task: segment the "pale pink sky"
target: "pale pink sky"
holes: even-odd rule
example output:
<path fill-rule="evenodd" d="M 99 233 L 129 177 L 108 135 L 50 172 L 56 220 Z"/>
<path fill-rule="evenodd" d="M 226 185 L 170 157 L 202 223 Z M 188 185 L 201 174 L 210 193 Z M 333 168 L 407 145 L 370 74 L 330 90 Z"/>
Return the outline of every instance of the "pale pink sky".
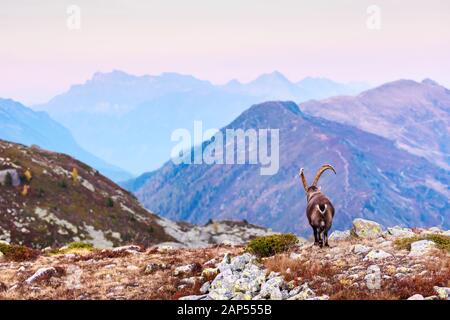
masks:
<path fill-rule="evenodd" d="M 81 83 L 91 77 L 94 72 L 118 69 L 135 74 L 157 74 L 170 71 L 189 74 L 220 84 L 234 78 L 247 82 L 262 73 L 278 70 L 292 80 L 299 80 L 306 76 L 321 76 L 344 82 L 358 80 L 376 84 L 400 78 L 421 79 L 429 77 L 450 88 L 450 0 L 370 0 L 341 0 L 325 1 L 275 0 L 271 1 L 255 0 L 163 0 L 159 1 L 139 0 L 16 0 L 0 2 L 0 97 L 12 98 L 28 104 L 43 102 L 69 88 L 71 84 Z M 81 10 L 81 30 L 67 29 L 67 6 L 77 4 Z M 368 6 L 376 4 L 381 10 L 381 30 L 370 30 L 366 25 Z"/>

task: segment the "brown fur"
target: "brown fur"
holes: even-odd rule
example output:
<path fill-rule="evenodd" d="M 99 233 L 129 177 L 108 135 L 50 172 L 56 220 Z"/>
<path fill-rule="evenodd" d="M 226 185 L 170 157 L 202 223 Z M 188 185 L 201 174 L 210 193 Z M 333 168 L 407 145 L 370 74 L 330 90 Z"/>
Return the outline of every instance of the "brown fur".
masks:
<path fill-rule="evenodd" d="M 336 173 L 333 167 L 329 165 L 323 165 L 318 171 L 315 177 L 313 185 L 309 186 L 308 185 L 302 169 L 301 169 L 299 174 L 301 178 L 307 197 L 307 204 L 306 213 L 309 223 L 313 229 L 315 242 L 313 243 L 322 247 L 323 245 L 328 246 L 328 231 L 330 230 L 335 211 L 331 202 L 321 191 L 317 184 L 322 173 L 329 169 Z"/>

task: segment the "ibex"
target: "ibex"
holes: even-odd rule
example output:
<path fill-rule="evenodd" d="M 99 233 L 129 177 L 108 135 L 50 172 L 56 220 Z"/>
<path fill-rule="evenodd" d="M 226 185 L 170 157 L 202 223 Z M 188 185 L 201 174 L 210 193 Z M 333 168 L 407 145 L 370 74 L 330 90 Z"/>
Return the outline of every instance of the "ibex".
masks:
<path fill-rule="evenodd" d="M 328 246 L 328 232 L 331 227 L 334 214 L 334 208 L 331 202 L 321 191 L 317 184 L 321 176 L 326 170 L 331 169 L 336 175 L 336 172 L 331 165 L 325 164 L 318 170 L 311 186 L 309 186 L 304 175 L 303 168 L 299 172 L 307 198 L 307 204 L 306 213 L 309 223 L 313 229 L 314 235 L 315 245 L 324 246 L 322 245 Z"/>

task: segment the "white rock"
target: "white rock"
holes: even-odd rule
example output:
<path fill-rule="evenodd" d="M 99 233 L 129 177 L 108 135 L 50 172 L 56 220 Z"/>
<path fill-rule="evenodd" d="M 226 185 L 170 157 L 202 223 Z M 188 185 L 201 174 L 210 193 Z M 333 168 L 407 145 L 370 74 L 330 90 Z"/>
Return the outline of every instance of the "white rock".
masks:
<path fill-rule="evenodd" d="M 373 239 L 380 237 L 382 234 L 382 230 L 381 225 L 376 222 L 369 220 L 358 218 L 353 220 L 352 225 L 351 234 L 355 236 L 360 238 Z"/>
<path fill-rule="evenodd" d="M 421 240 L 419 241 L 413 242 L 411 245 L 411 249 L 409 255 L 410 256 L 421 256 L 427 253 L 434 248 L 435 248 L 436 244 L 432 241 L 426 240 Z"/>
<path fill-rule="evenodd" d="M 178 299 L 180 300 L 203 300 L 208 296 L 205 294 L 203 295 L 195 295 L 185 296 Z"/>
<path fill-rule="evenodd" d="M 420 294 L 414 294 L 414 295 L 408 298 L 407 300 L 424 300 L 424 297 Z"/>
<path fill-rule="evenodd" d="M 379 266 L 377 265 L 370 265 L 367 270 L 367 273 L 364 279 L 366 280 L 366 285 L 368 289 L 373 290 L 377 290 L 381 288 L 381 271 Z"/>
<path fill-rule="evenodd" d="M 202 294 L 206 294 L 209 290 L 211 286 L 211 283 L 212 282 L 208 281 L 206 282 L 201 286 L 200 291 Z"/>
<path fill-rule="evenodd" d="M 174 274 L 175 276 L 183 274 L 186 274 L 190 273 L 194 270 L 195 266 L 195 264 L 190 264 L 188 265 L 180 266 L 176 268 L 175 267 Z"/>
<path fill-rule="evenodd" d="M 450 288 L 434 286 L 435 287 L 433 287 L 439 298 L 439 299 L 446 300 L 448 299 L 450 292 Z"/>
<path fill-rule="evenodd" d="M 29 285 L 44 278 L 45 277 L 51 277 L 57 273 L 56 269 L 53 267 L 45 267 L 38 269 L 32 276 L 25 280 L 25 283 Z"/>
<path fill-rule="evenodd" d="M 366 261 L 373 261 L 380 260 L 390 258 L 393 256 L 391 254 L 379 249 L 373 249 L 367 254 L 363 260 Z"/>
<path fill-rule="evenodd" d="M 397 238 L 403 238 L 412 237 L 416 235 L 412 230 L 408 228 L 404 228 L 397 226 L 388 228 L 387 229 L 386 235 L 391 236 Z"/>
<path fill-rule="evenodd" d="M 370 251 L 371 249 L 370 247 L 363 245 L 359 244 L 355 244 L 353 248 L 353 252 L 357 254 L 364 254 Z"/>
<path fill-rule="evenodd" d="M 329 240 L 334 241 L 339 241 L 346 240 L 350 239 L 351 235 L 350 230 L 343 231 L 335 230 L 337 231 L 333 231 L 329 237 Z"/>

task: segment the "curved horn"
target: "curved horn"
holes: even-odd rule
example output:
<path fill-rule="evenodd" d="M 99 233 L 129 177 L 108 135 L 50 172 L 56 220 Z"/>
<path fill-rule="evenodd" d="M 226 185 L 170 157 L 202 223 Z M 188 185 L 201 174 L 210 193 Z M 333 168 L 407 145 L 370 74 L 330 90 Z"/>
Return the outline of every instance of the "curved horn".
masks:
<path fill-rule="evenodd" d="M 307 180 L 306 179 L 304 175 L 304 170 L 305 169 L 301 168 L 299 174 L 299 175 L 301 178 L 302 182 L 305 192 L 307 192 L 308 186 Z"/>
<path fill-rule="evenodd" d="M 317 172 L 312 185 L 315 186 L 317 186 L 317 184 L 321 176 L 325 171 L 329 169 L 333 171 L 336 175 L 336 172 L 334 168 L 330 165 L 328 164 L 326 164 L 322 166 Z"/>

